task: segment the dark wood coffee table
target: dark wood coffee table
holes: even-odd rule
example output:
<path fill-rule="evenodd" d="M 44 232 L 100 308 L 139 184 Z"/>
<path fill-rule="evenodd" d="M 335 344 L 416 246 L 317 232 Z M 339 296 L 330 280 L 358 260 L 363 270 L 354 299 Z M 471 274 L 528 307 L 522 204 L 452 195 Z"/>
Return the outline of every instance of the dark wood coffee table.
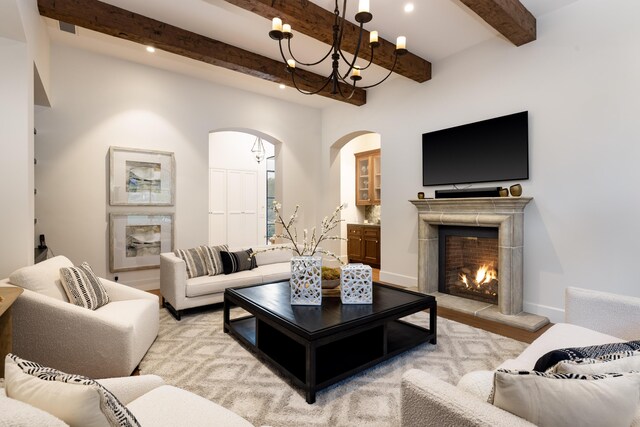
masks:
<path fill-rule="evenodd" d="M 231 334 L 269 361 L 304 390 L 307 403 L 314 403 L 317 391 L 425 342 L 436 344 L 436 331 L 437 308 L 435 297 L 375 283 L 373 290 L 373 305 L 342 305 L 339 297 L 323 297 L 322 306 L 291 306 L 290 301 L 289 281 L 247 287 L 226 289 L 224 297 L 224 332 Z M 398 319 L 425 309 L 430 309 L 429 330 Z M 229 310 L 236 306 L 240 307 L 249 312 L 249 316 L 231 319 Z"/>

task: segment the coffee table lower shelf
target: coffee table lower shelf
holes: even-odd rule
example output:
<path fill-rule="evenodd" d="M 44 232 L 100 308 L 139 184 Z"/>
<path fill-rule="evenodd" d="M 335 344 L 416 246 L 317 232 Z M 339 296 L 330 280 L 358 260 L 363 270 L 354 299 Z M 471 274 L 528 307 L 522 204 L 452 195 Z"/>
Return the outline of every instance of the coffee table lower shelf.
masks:
<path fill-rule="evenodd" d="M 299 340 L 299 337 L 254 316 L 232 319 L 225 323 L 225 331 L 231 333 L 252 349 L 265 358 L 306 392 L 306 401 L 314 404 L 316 392 L 352 375 L 397 355 L 413 347 L 426 342 L 436 343 L 436 335 L 434 331 L 397 319 L 368 325 L 367 329 L 361 329 L 347 333 L 332 335 L 312 341 Z"/>

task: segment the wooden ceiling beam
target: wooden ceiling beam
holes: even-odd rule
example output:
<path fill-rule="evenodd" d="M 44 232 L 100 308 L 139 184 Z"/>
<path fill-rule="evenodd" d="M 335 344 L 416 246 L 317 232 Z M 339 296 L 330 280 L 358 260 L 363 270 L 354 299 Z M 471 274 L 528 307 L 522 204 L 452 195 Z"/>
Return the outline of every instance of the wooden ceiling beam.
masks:
<path fill-rule="evenodd" d="M 165 51 L 277 83 L 293 86 L 290 74 L 283 63 L 257 54 L 144 16 L 95 0 L 38 0 L 38 7 L 41 15 L 105 34 L 145 45 L 150 45 Z M 359 106 L 366 104 L 366 91 L 358 88 L 351 98 L 347 99 L 326 89 L 317 94 L 329 98 Z M 325 77 L 303 70 L 296 70 L 303 78 L 312 81 L 319 81 Z M 298 78 L 298 86 L 308 91 L 316 89 Z M 350 86 L 343 85 L 343 93 L 351 93 Z"/>
<path fill-rule="evenodd" d="M 530 42 L 536 40 L 536 19 L 519 0 L 460 0 L 464 4 L 514 44 L 520 46 Z"/>
<path fill-rule="evenodd" d="M 334 13 L 322 8 L 310 1 L 288 0 L 224 0 L 227 2 L 271 20 L 275 17 L 280 17 L 284 23 L 291 24 L 295 36 L 296 31 L 331 45 L 333 41 L 332 29 L 335 19 Z M 394 72 L 420 83 L 431 79 L 431 63 L 410 52 L 399 58 Z M 380 45 L 374 52 L 374 63 L 388 70 L 392 69 L 394 60 L 395 44 L 379 37 Z M 342 49 L 354 55 L 357 45 L 359 26 L 346 20 L 343 34 Z M 371 56 L 371 50 L 369 46 L 369 32 L 364 30 L 359 57 L 368 62 Z"/>

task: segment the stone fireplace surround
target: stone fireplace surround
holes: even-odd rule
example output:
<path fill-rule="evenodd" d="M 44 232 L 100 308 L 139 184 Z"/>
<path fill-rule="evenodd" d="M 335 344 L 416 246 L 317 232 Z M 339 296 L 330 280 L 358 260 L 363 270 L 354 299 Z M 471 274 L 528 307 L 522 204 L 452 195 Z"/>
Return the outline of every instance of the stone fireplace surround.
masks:
<path fill-rule="evenodd" d="M 530 197 L 491 197 L 483 198 L 431 199 L 410 200 L 418 209 L 419 232 L 418 269 L 418 291 L 437 296 L 438 305 L 484 318 L 531 331 L 535 331 L 549 322 L 548 318 L 523 312 L 523 254 L 524 232 L 524 208 L 533 199 Z M 448 225 L 498 228 L 499 249 L 498 256 L 498 305 L 475 301 L 438 292 L 438 229 L 439 225 Z"/>

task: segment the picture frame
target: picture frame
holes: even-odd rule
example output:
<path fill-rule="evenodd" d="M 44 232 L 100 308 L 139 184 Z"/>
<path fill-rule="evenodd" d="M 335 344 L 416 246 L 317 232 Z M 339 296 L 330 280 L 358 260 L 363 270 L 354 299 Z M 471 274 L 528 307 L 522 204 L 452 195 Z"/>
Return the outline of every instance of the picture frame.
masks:
<path fill-rule="evenodd" d="M 159 268 L 160 262 L 160 253 L 173 251 L 174 233 L 174 215 L 170 213 L 139 213 L 110 213 L 109 229 L 110 239 L 110 272 L 117 272 L 148 269 Z"/>
<path fill-rule="evenodd" d="M 175 157 L 173 152 L 137 149 L 111 146 L 109 152 L 110 171 L 109 182 L 109 194 L 110 205 L 117 206 L 123 205 L 132 206 L 173 206 L 175 201 Z"/>

